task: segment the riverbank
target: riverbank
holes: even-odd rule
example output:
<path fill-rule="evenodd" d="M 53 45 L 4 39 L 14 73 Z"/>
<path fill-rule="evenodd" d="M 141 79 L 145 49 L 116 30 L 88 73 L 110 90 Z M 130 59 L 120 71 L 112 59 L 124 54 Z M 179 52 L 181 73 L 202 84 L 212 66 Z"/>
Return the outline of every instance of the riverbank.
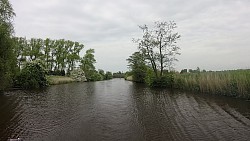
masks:
<path fill-rule="evenodd" d="M 207 72 L 193 73 L 175 74 L 174 77 L 174 88 L 184 90 L 201 92 L 202 93 L 207 93 L 221 95 L 236 97 L 245 98 L 249 99 L 250 97 L 250 70 L 231 70 L 233 71 L 229 71 Z"/>
<path fill-rule="evenodd" d="M 174 73 L 173 76 L 173 81 L 172 88 L 180 90 L 189 91 L 219 95 L 249 99 L 250 99 L 250 70 L 231 70 L 229 71 L 205 72 L 191 73 L 182 73 L 184 74 Z M 125 78 L 125 80 L 133 81 L 132 76 L 130 76 Z"/>
<path fill-rule="evenodd" d="M 75 80 L 69 77 L 63 76 L 47 75 L 49 76 L 46 76 L 48 81 L 50 85 L 55 85 L 69 83 L 75 82 Z"/>
<path fill-rule="evenodd" d="M 133 81 L 133 76 L 132 75 L 130 76 L 123 78 L 128 81 Z"/>

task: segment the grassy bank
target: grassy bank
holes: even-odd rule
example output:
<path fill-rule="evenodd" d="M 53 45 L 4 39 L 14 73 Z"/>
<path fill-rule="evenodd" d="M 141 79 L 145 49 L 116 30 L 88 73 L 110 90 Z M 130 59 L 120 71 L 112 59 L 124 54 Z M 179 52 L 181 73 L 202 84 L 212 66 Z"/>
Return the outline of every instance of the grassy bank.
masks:
<path fill-rule="evenodd" d="M 233 70 L 235 71 L 230 71 L 210 72 L 192 73 L 176 74 L 175 76 L 174 87 L 178 89 L 194 91 L 205 93 L 217 94 L 229 96 L 239 97 L 246 98 L 250 98 L 250 70 Z"/>
<path fill-rule="evenodd" d="M 133 76 L 129 76 L 124 78 L 126 79 L 124 80 L 133 81 Z"/>
<path fill-rule="evenodd" d="M 69 77 L 63 76 L 58 76 L 51 75 L 47 76 L 47 78 L 49 82 L 50 85 L 64 84 L 67 83 L 75 82 L 75 80 Z"/>

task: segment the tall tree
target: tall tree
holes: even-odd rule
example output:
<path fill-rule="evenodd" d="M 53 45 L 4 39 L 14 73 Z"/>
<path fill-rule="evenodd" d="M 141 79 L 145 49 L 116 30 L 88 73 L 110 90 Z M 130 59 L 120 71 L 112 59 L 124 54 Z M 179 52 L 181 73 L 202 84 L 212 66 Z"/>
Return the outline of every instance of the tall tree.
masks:
<path fill-rule="evenodd" d="M 11 78 L 12 78 L 16 68 L 16 61 L 15 56 L 13 50 L 13 44 L 12 35 L 14 31 L 12 24 L 13 19 L 15 15 L 14 11 L 11 4 L 10 4 L 8 0 L 0 0 L 0 91 L 3 91 L 11 82 Z"/>
<path fill-rule="evenodd" d="M 95 72 L 95 68 L 94 63 L 95 65 L 96 61 L 94 57 L 94 49 L 88 49 L 85 54 L 82 58 L 81 61 L 81 66 L 80 64 L 81 69 L 85 72 L 87 79 L 90 79 L 94 72 Z"/>
<path fill-rule="evenodd" d="M 68 71 L 70 71 L 74 69 L 76 62 L 80 61 L 81 59 L 79 55 L 80 51 L 84 48 L 84 45 L 79 43 L 80 42 L 77 42 L 67 41 L 68 51 L 69 54 L 67 55 Z"/>
<path fill-rule="evenodd" d="M 27 53 L 26 52 L 27 46 L 27 42 L 26 38 L 19 37 L 15 37 L 13 38 L 14 42 L 14 52 L 16 56 L 17 60 L 17 64 L 20 71 L 21 69 L 21 68 L 26 60 Z"/>
<path fill-rule="evenodd" d="M 180 48 L 176 45 L 177 41 L 180 37 L 180 36 L 177 32 L 173 32 L 177 27 L 175 22 L 169 21 L 171 22 L 155 22 L 155 27 L 151 30 L 149 29 L 147 25 L 142 26 L 138 26 L 143 30 L 143 35 L 141 39 L 132 40 L 136 43 L 138 43 L 138 47 L 140 51 L 145 57 L 147 61 L 151 64 L 152 68 L 154 71 L 156 78 L 161 77 L 162 77 L 165 68 L 166 69 L 172 69 L 173 65 L 173 62 L 178 60 L 174 57 L 180 54 L 179 52 Z M 158 74 L 158 70 L 160 71 L 159 76 Z"/>
<path fill-rule="evenodd" d="M 43 48 L 43 41 L 44 40 L 40 39 L 31 38 L 30 43 L 28 47 L 29 60 L 30 59 L 32 61 L 39 59 L 40 59 L 41 56 L 43 56 L 42 50 Z"/>
<path fill-rule="evenodd" d="M 44 40 L 44 54 L 45 66 L 47 70 L 51 70 L 49 68 L 50 63 L 50 59 L 51 55 L 50 54 L 52 46 L 52 40 L 48 38 Z"/>
<path fill-rule="evenodd" d="M 133 81 L 138 82 L 144 82 L 144 79 L 146 75 L 147 69 L 147 68 L 144 55 L 139 52 L 136 52 L 131 55 L 133 56 L 130 56 L 127 60 L 129 64 L 130 65 L 128 65 L 131 70 L 133 77 Z"/>

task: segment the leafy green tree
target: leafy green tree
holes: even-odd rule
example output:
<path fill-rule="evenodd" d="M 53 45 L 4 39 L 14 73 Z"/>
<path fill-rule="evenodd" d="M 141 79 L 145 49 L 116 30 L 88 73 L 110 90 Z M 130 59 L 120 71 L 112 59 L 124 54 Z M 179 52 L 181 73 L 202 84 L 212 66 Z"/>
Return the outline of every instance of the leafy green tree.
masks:
<path fill-rule="evenodd" d="M 50 60 L 51 56 L 51 52 L 53 44 L 53 41 L 50 39 L 48 38 L 44 40 L 44 55 L 45 65 L 47 70 L 52 70 L 50 69 L 49 68 L 51 61 Z"/>
<path fill-rule="evenodd" d="M 94 49 L 88 49 L 85 54 L 82 58 L 80 62 L 82 64 L 80 65 L 81 69 L 85 72 L 86 77 L 88 81 L 91 80 L 91 75 L 92 77 L 95 73 L 95 68 L 94 63 L 95 65 L 96 61 L 94 57 L 94 51 L 95 53 Z"/>
<path fill-rule="evenodd" d="M 130 65 L 128 65 L 131 70 L 133 78 L 133 81 L 138 82 L 145 82 L 146 72 L 147 74 L 147 68 L 145 60 L 145 56 L 139 52 L 136 52 L 131 55 L 133 56 L 130 56 L 127 60 L 129 64 Z"/>
<path fill-rule="evenodd" d="M 28 61 L 26 59 L 26 54 L 27 42 L 26 38 L 19 37 L 15 37 L 13 38 L 14 42 L 14 52 L 16 56 L 17 60 L 17 64 L 20 72 L 22 65 L 23 67 L 24 62 Z"/>
<path fill-rule="evenodd" d="M 79 43 L 80 42 L 74 42 L 68 41 L 68 52 L 69 54 L 67 56 L 68 69 L 69 71 L 74 69 L 75 65 L 76 62 L 81 61 L 81 57 L 79 55 L 80 51 L 84 48 L 84 45 Z"/>
<path fill-rule="evenodd" d="M 102 76 L 102 80 L 105 80 L 105 74 L 104 70 L 100 69 L 98 69 L 98 73 Z"/>
<path fill-rule="evenodd" d="M 105 74 L 104 70 L 100 69 L 98 69 L 98 73 L 102 75 L 103 76 L 105 76 Z"/>
<path fill-rule="evenodd" d="M 0 91 L 3 91 L 6 87 L 10 86 L 11 82 L 16 70 L 16 60 L 15 55 L 13 51 L 13 46 L 14 46 L 12 38 L 12 35 L 14 31 L 12 24 L 12 21 L 15 15 L 14 11 L 12 7 L 12 6 L 8 0 L 0 0 L 0 85 Z"/>
<path fill-rule="evenodd" d="M 125 76 L 125 74 L 120 71 L 113 73 L 113 78 L 124 78 Z"/>
<path fill-rule="evenodd" d="M 108 71 L 105 73 L 105 78 L 103 79 L 108 80 L 113 78 L 112 72 Z"/>
<path fill-rule="evenodd" d="M 60 69 L 60 64 L 61 64 L 63 68 L 64 66 L 64 61 L 66 58 L 66 57 L 64 58 L 65 49 L 64 44 L 65 46 L 65 40 L 63 39 L 59 40 L 56 40 L 55 43 L 55 62 L 54 71 L 59 71 Z"/>
<path fill-rule="evenodd" d="M 180 54 L 179 52 L 180 48 L 176 45 L 177 41 L 180 37 L 180 36 L 177 32 L 173 32 L 177 27 L 175 22 L 169 21 L 171 22 L 155 22 L 155 27 L 151 30 L 149 29 L 147 25 L 141 26 L 139 26 L 142 31 L 143 31 L 143 35 L 141 39 L 133 40 L 136 43 L 138 43 L 138 47 L 140 51 L 145 57 L 146 60 L 150 63 L 153 70 L 156 78 L 164 76 L 163 75 L 164 69 L 167 69 L 166 68 L 170 70 L 172 69 L 174 63 L 173 62 L 178 60 L 174 57 Z M 160 71 L 159 76 L 158 74 L 158 70 Z"/>
<path fill-rule="evenodd" d="M 36 61 L 38 60 L 44 64 L 47 71 L 52 72 L 49 74 L 61 74 L 61 72 L 65 72 L 67 69 L 69 74 L 70 70 L 71 70 L 75 69 L 74 68 L 78 61 L 79 62 L 81 58 L 79 54 L 80 52 L 84 47 L 84 45 L 80 43 L 62 39 L 56 40 L 52 40 L 48 38 L 44 40 L 40 39 L 33 38 L 29 40 L 25 38 L 14 37 L 15 44 L 15 48 L 14 49 L 16 57 L 18 60 L 18 65 L 20 69 L 23 63 L 27 61 Z"/>
<path fill-rule="evenodd" d="M 40 88 L 48 86 L 48 82 L 45 75 L 45 71 L 42 66 L 38 63 L 27 63 L 21 71 L 18 77 L 17 78 L 17 85 L 25 89 L 36 88 Z"/>
<path fill-rule="evenodd" d="M 27 50 L 29 57 L 29 59 L 32 61 L 36 61 L 34 60 L 41 59 L 39 58 L 43 55 L 42 53 L 43 45 L 43 41 L 44 40 L 40 39 L 31 38 L 30 43 L 28 45 L 28 52 Z"/>

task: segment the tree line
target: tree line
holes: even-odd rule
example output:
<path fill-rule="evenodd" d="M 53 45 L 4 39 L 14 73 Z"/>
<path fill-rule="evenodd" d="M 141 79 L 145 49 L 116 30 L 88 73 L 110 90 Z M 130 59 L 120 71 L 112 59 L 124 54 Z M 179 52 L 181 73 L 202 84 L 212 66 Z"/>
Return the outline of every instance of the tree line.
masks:
<path fill-rule="evenodd" d="M 11 83 L 12 78 L 15 74 L 15 69 L 16 64 L 15 57 L 13 50 L 13 44 L 12 40 L 13 32 L 14 32 L 12 23 L 14 18 L 15 14 L 11 5 L 8 0 L 0 0 L 0 92 L 6 87 L 8 87 Z"/>
<path fill-rule="evenodd" d="M 43 72 L 40 67 L 35 64 L 30 64 L 27 62 L 37 62 L 44 69 L 47 74 L 60 75 L 70 74 L 70 72 L 76 68 L 81 69 L 85 72 L 86 77 L 88 81 L 95 81 L 108 79 L 112 79 L 112 72 L 105 72 L 102 70 L 97 71 L 94 65 L 96 61 L 94 57 L 95 49 L 88 49 L 83 56 L 80 56 L 81 52 L 84 48 L 84 45 L 78 42 L 63 39 L 55 40 L 47 38 L 47 39 L 34 38 L 28 39 L 21 37 L 14 37 L 13 21 L 15 14 L 11 4 L 8 0 L 0 0 L 0 93 L 6 88 L 12 86 L 19 77 L 21 81 L 22 80 L 26 80 L 26 76 L 30 78 L 33 76 L 30 72 Z M 38 75 L 37 77 L 44 76 L 45 75 Z M 17 83 L 21 84 L 24 82 L 19 82 Z M 19 74 L 26 74 L 21 76 Z M 42 82 L 46 82 L 45 80 Z"/>
<path fill-rule="evenodd" d="M 75 42 L 68 40 L 61 39 L 57 40 L 53 40 L 48 38 L 44 40 L 42 39 L 31 38 L 29 41 L 28 39 L 21 37 L 15 37 L 13 38 L 14 42 L 14 50 L 17 60 L 18 67 L 20 70 L 25 63 L 25 62 L 34 61 L 41 61 L 47 71 L 62 71 L 67 70 L 67 72 L 73 70 L 77 63 L 82 61 L 81 60 L 83 59 L 79 54 L 84 47 L 84 45 L 78 42 Z"/>

